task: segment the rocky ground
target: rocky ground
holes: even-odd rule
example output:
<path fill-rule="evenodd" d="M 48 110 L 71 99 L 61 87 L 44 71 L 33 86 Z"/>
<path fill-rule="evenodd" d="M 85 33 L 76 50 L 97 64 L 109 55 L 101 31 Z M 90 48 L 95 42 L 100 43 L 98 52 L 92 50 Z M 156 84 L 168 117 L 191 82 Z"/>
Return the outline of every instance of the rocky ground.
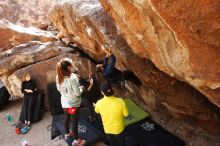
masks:
<path fill-rule="evenodd" d="M 66 141 L 61 140 L 57 137 L 56 139 L 52 140 L 50 138 L 50 131 L 47 130 L 47 126 L 51 124 L 52 117 L 48 111 L 44 113 L 43 119 L 39 122 L 32 125 L 32 129 L 26 134 L 22 134 L 18 135 L 15 132 L 15 127 L 10 125 L 7 121 L 6 118 L 7 113 L 10 113 L 13 117 L 13 123 L 17 123 L 15 122 L 18 121 L 20 111 L 22 103 L 22 99 L 17 99 L 1 110 L 0 117 L 0 146 L 20 146 L 22 145 L 22 141 L 23 139 L 28 141 L 31 145 L 32 146 L 67 146 L 65 142 Z M 103 143 L 99 143 L 97 144 L 93 146 L 104 146 L 104 144 Z"/>

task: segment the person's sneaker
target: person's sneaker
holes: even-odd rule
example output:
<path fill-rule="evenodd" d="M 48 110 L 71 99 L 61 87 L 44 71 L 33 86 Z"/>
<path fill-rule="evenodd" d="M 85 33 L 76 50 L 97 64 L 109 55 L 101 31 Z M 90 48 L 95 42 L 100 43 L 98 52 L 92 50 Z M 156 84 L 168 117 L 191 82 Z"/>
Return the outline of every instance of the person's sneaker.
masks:
<path fill-rule="evenodd" d="M 85 144 L 85 140 L 77 139 L 79 140 L 74 140 L 72 144 L 72 146 L 83 146 Z"/>
<path fill-rule="evenodd" d="M 72 146 L 77 146 L 78 142 L 77 140 L 74 140 L 72 144 Z"/>
<path fill-rule="evenodd" d="M 67 135 L 66 133 L 64 137 L 65 139 L 66 140 L 70 137 L 74 136 L 74 134 L 71 130 Z"/>
<path fill-rule="evenodd" d="M 22 134 L 26 134 L 28 131 L 27 127 L 25 126 L 26 127 L 21 128 L 20 133 Z"/>
<path fill-rule="evenodd" d="M 69 139 L 68 138 L 68 134 L 65 134 L 64 137 L 65 140 Z"/>
<path fill-rule="evenodd" d="M 76 141 L 78 142 L 77 146 L 83 146 L 85 144 L 85 140 L 79 139 Z"/>
<path fill-rule="evenodd" d="M 31 124 L 27 124 L 27 126 L 26 126 L 29 131 L 31 128 Z"/>

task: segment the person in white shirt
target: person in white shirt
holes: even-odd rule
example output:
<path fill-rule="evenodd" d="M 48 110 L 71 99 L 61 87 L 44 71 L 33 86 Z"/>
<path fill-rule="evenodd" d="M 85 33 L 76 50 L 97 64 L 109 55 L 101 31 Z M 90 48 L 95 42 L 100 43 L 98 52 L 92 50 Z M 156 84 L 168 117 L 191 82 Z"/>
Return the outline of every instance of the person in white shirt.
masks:
<path fill-rule="evenodd" d="M 73 72 L 73 65 L 71 59 L 67 58 L 63 58 L 60 62 L 57 63 L 56 72 L 57 70 L 56 83 L 58 91 L 61 93 L 61 103 L 62 107 L 64 110 L 64 119 L 65 135 L 65 139 L 66 139 L 71 136 L 74 136 L 73 146 L 80 146 L 84 144 L 86 140 L 81 140 L 78 136 L 78 121 L 79 113 L 78 111 L 81 104 L 81 94 L 84 88 L 80 86 L 78 78 Z M 69 129 L 69 125 L 71 118 L 72 120 L 71 126 L 72 124 L 71 130 Z"/>

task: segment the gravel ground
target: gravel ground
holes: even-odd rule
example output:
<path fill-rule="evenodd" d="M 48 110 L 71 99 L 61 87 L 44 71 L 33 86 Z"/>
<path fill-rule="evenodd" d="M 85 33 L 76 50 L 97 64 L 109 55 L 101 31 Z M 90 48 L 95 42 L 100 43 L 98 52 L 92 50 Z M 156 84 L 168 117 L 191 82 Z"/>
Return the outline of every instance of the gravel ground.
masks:
<path fill-rule="evenodd" d="M 27 134 L 23 135 L 24 134 L 17 135 L 15 132 L 15 127 L 10 125 L 7 121 L 6 118 L 7 113 L 11 114 L 13 118 L 13 122 L 11 123 L 16 123 L 18 120 L 22 103 L 22 102 L 21 98 L 20 100 L 16 100 L 12 102 L 1 110 L 0 113 L 0 146 L 22 146 L 22 140 L 24 139 L 28 141 L 31 145 L 32 146 L 66 146 L 66 144 L 64 140 L 59 140 L 59 138 L 52 140 L 50 138 L 50 131 L 47 130 L 47 126 L 51 124 L 52 118 L 52 117 L 49 112 L 45 112 L 42 120 L 39 122 L 32 125 L 32 128 Z M 93 146 L 103 146 L 105 145 L 101 142 Z"/>

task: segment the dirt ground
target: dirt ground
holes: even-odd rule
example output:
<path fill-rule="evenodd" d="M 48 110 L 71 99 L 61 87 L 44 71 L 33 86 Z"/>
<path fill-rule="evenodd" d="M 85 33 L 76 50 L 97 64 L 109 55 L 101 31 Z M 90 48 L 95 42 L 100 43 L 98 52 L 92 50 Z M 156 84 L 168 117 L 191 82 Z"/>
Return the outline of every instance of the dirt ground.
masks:
<path fill-rule="evenodd" d="M 17 135 L 15 132 L 15 127 L 10 125 L 7 121 L 6 118 L 7 113 L 10 113 L 13 117 L 13 123 L 16 123 L 18 120 L 22 103 L 22 102 L 21 98 L 20 100 L 16 100 L 12 102 L 1 110 L 0 113 L 0 146 L 22 146 L 22 140 L 24 139 L 28 141 L 31 145 L 32 146 L 66 146 L 66 144 L 64 140 L 59 140 L 59 138 L 52 140 L 50 138 L 50 131 L 47 130 L 47 126 L 51 124 L 52 118 L 52 117 L 49 112 L 45 112 L 42 120 L 39 122 L 32 125 L 32 128 L 27 134 L 23 135 L 24 134 Z M 106 146 L 101 142 L 93 146 Z"/>
<path fill-rule="evenodd" d="M 13 118 L 13 123 L 17 122 L 21 108 L 22 100 L 15 100 L 0 111 L 0 146 L 21 146 L 22 139 L 26 140 L 33 146 L 66 146 L 66 143 L 62 140 L 57 139 L 53 140 L 50 139 L 50 131 L 47 130 L 47 126 L 51 124 L 52 117 L 49 112 L 45 112 L 43 119 L 37 123 L 32 125 L 32 129 L 30 130 L 28 134 L 22 135 L 18 135 L 14 132 L 15 130 L 14 126 L 10 126 L 6 119 L 7 112 L 8 113 L 12 114 Z M 185 122 L 175 120 L 170 117 L 157 112 L 151 111 L 152 118 L 159 123 L 165 128 L 169 131 L 175 134 L 186 142 L 186 146 L 220 146 L 220 135 L 210 134 L 195 125 L 191 125 Z M 135 102 L 138 102 L 141 107 L 147 110 L 149 108 L 145 104 L 141 104 L 141 102 L 136 99 Z M 104 143 L 99 143 L 93 146 L 104 146 Z"/>

